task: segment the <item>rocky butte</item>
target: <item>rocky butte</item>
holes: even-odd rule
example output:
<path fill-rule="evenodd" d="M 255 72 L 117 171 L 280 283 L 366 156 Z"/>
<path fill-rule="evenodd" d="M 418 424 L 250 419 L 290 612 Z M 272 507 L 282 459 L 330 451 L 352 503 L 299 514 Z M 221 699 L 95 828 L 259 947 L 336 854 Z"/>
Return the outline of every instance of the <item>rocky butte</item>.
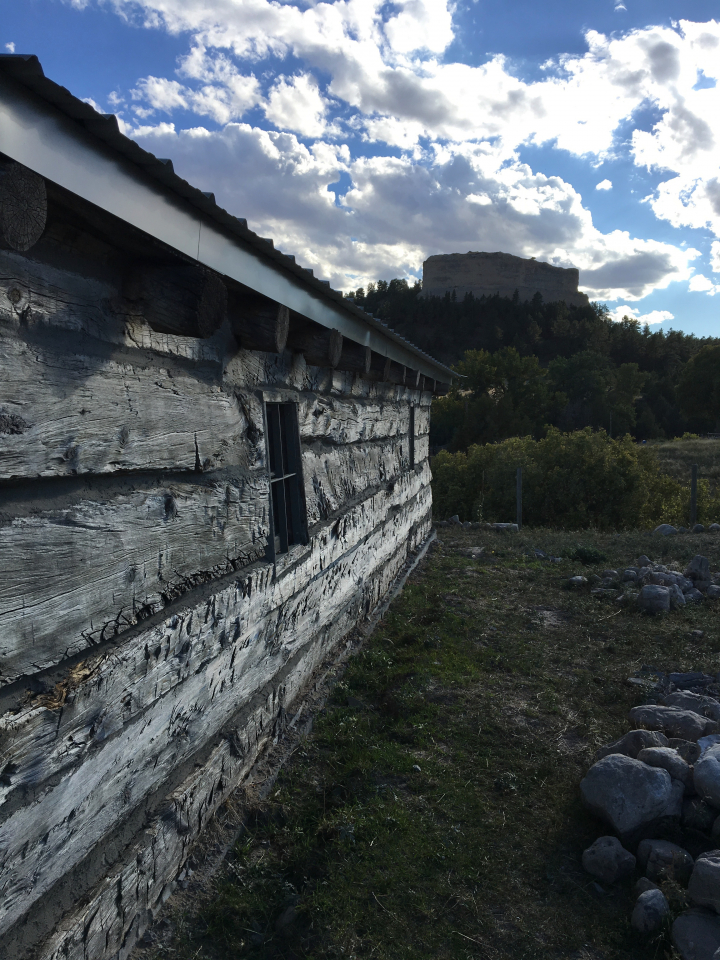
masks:
<path fill-rule="evenodd" d="M 521 301 L 530 300 L 538 291 L 545 302 L 565 301 L 568 305 L 587 306 L 589 302 L 587 295 L 578 291 L 579 269 L 557 267 L 545 262 L 523 258 L 500 252 L 469 252 L 465 254 L 442 254 L 429 257 L 423 264 L 423 296 L 443 296 L 449 291 L 454 292 L 459 300 L 471 292 L 475 298 L 494 296 L 512 297 L 517 289 Z"/>

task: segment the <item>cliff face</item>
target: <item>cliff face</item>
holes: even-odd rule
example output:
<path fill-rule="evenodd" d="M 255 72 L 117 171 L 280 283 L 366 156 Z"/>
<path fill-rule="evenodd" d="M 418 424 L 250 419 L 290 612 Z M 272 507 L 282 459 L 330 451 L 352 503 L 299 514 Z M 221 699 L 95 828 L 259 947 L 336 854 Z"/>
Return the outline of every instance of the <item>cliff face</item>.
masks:
<path fill-rule="evenodd" d="M 447 291 L 455 291 L 459 301 L 470 291 L 476 297 L 498 295 L 511 298 L 517 289 L 521 301 L 530 300 L 539 290 L 545 302 L 564 301 L 569 304 L 585 307 L 589 302 L 587 295 L 578 291 L 579 271 L 575 268 L 561 268 L 539 261 L 526 259 L 503 253 L 468 252 L 467 254 L 446 254 L 430 256 L 423 264 L 423 296 L 444 296 Z"/>

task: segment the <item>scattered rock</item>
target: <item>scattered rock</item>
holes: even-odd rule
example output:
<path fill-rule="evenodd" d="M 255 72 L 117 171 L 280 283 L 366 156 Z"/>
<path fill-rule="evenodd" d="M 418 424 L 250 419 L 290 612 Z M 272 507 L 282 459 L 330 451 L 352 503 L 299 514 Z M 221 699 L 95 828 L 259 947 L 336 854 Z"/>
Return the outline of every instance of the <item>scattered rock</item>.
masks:
<path fill-rule="evenodd" d="M 634 583 L 638 580 L 638 575 L 636 570 L 629 568 L 624 570 L 621 578 L 622 582 L 629 582 Z"/>
<path fill-rule="evenodd" d="M 684 689 L 693 688 L 699 686 L 705 686 L 713 682 L 714 678 L 701 672 L 678 673 L 670 673 L 668 676 L 668 681 L 680 689 Z M 700 636 L 705 635 L 700 630 Z M 690 635 L 696 635 L 695 631 Z"/>
<path fill-rule="evenodd" d="M 651 704 L 647 704 L 632 708 L 629 715 L 631 721 L 635 726 L 647 729 L 662 729 L 667 735 L 685 740 L 696 741 L 705 734 L 717 732 L 718 726 L 715 722 L 690 710 L 683 710 L 678 708 Z"/>
<path fill-rule="evenodd" d="M 720 742 L 706 749 L 694 766 L 694 782 L 695 788 L 700 797 L 716 808 L 720 808 Z"/>
<path fill-rule="evenodd" d="M 693 742 L 675 738 L 668 738 L 668 745 L 677 751 L 680 756 L 690 765 L 694 764 L 701 754 L 702 750 L 699 742 Z"/>
<path fill-rule="evenodd" d="M 703 599 L 703 595 L 701 591 L 693 587 L 683 593 L 686 601 L 695 603 L 702 602 Z"/>
<path fill-rule="evenodd" d="M 720 599 L 720 586 L 714 584 L 710 584 L 707 589 L 705 594 L 707 598 L 712 599 Z"/>
<path fill-rule="evenodd" d="M 699 797 L 693 797 L 684 799 L 682 808 L 681 823 L 684 829 L 689 830 L 694 830 L 704 834 L 711 834 L 717 815 L 717 811 L 715 810 Z"/>
<path fill-rule="evenodd" d="M 657 767 L 667 770 L 671 777 L 682 782 L 685 787 L 692 782 L 692 769 L 675 750 L 669 747 L 653 747 L 640 750 L 637 759 L 653 767 Z"/>
<path fill-rule="evenodd" d="M 651 562 L 650 558 L 646 555 L 641 555 L 637 561 L 637 566 L 641 568 L 650 566 Z"/>
<path fill-rule="evenodd" d="M 693 526 L 692 531 L 694 533 L 702 533 L 706 530 L 705 529 L 704 525 L 700 523 L 697 523 Z"/>
<path fill-rule="evenodd" d="M 449 518 L 449 523 L 456 525 L 461 525 L 461 523 L 458 515 L 453 516 Z"/>
<path fill-rule="evenodd" d="M 663 698 L 662 703 L 667 706 L 671 706 L 691 710 L 712 720 L 720 721 L 720 702 L 711 697 L 693 693 L 688 691 L 680 691 L 669 694 Z"/>
<path fill-rule="evenodd" d="M 695 555 L 687 566 L 684 572 L 684 576 L 694 581 L 710 581 L 710 564 L 708 558 L 701 555 Z"/>
<path fill-rule="evenodd" d="M 674 610 L 686 606 L 686 599 L 680 587 L 676 584 L 672 584 L 668 588 L 670 596 L 670 607 Z"/>
<path fill-rule="evenodd" d="M 663 769 L 650 767 L 638 760 L 619 754 L 613 754 L 605 757 L 592 766 L 580 785 L 582 801 L 587 808 L 609 824 L 621 838 L 632 834 L 640 828 L 666 815 L 675 798 L 670 775 Z"/>
<path fill-rule="evenodd" d="M 640 751 L 646 748 L 668 746 L 669 742 L 662 732 L 651 730 L 633 730 L 609 745 L 600 748 L 596 753 L 596 761 L 610 755 L 617 754 L 624 755 L 636 759 Z"/>
<path fill-rule="evenodd" d="M 695 863 L 688 887 L 688 894 L 691 900 L 695 905 L 708 907 L 720 914 L 720 850 L 715 850 L 699 855 Z"/>
<path fill-rule="evenodd" d="M 602 572 L 601 576 L 604 579 L 616 580 L 619 579 L 619 575 L 618 571 L 613 569 L 609 569 Z"/>
<path fill-rule="evenodd" d="M 670 612 L 670 593 L 667 587 L 651 584 L 643 586 L 638 597 L 637 602 L 639 608 L 644 611 L 653 614 L 666 612 Z"/>
<path fill-rule="evenodd" d="M 690 854 L 679 846 L 668 841 L 646 839 L 639 844 L 637 852 L 637 863 L 640 868 L 651 881 L 658 881 L 669 879 L 673 879 L 686 886 L 693 870 L 694 862 Z"/>
<path fill-rule="evenodd" d="M 583 576 L 579 575 L 577 576 L 573 576 L 568 579 L 568 587 L 572 589 L 582 589 L 588 585 L 588 579 Z"/>
<path fill-rule="evenodd" d="M 492 529 L 501 532 L 519 532 L 519 528 L 517 523 L 492 523 Z"/>
<path fill-rule="evenodd" d="M 582 865 L 585 870 L 605 883 L 611 884 L 620 879 L 631 874 L 635 870 L 636 858 L 632 854 L 623 848 L 619 840 L 612 836 L 604 836 L 595 841 L 582 855 Z"/>
<path fill-rule="evenodd" d="M 683 960 L 712 960 L 716 950 L 720 949 L 720 918 L 707 911 L 692 909 L 681 914 L 674 922 L 672 928 L 672 941 Z"/>
<path fill-rule="evenodd" d="M 656 932 L 662 925 L 664 920 L 669 914 L 669 905 L 663 893 L 658 889 L 652 889 L 646 891 L 639 896 L 632 913 L 631 924 L 636 931 L 647 934 Z"/>
<path fill-rule="evenodd" d="M 716 523 L 712 523 L 708 528 L 708 531 L 714 533 L 720 531 L 720 524 Z"/>
<path fill-rule="evenodd" d="M 645 877 L 640 877 L 634 885 L 633 890 L 635 897 L 639 897 L 643 893 L 649 890 L 657 890 L 660 888 L 654 882 Z"/>
<path fill-rule="evenodd" d="M 661 524 L 655 528 L 653 532 L 664 536 L 668 536 L 673 535 L 678 533 L 678 530 L 673 526 L 669 524 Z"/>
<path fill-rule="evenodd" d="M 700 751 L 698 759 L 711 747 L 720 743 L 720 735 L 716 734 L 712 734 L 701 738 L 697 741 Z"/>

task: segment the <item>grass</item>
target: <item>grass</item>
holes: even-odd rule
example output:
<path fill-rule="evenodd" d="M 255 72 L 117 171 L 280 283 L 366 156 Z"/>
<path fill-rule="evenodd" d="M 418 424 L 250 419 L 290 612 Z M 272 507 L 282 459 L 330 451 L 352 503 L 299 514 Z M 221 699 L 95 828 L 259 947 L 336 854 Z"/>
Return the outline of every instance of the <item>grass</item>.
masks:
<path fill-rule="evenodd" d="M 592 595 L 567 592 L 566 577 L 626 564 L 641 554 L 682 564 L 701 551 L 720 569 L 720 539 L 707 535 L 666 539 L 648 534 L 574 534 L 537 530 L 514 535 L 443 530 L 442 540 L 410 581 L 362 652 L 353 658 L 313 730 L 278 777 L 272 797 L 245 812 L 245 829 L 207 898 L 169 915 L 171 934 L 146 953 L 183 960 L 366 958 L 465 958 L 475 960 L 647 960 L 671 956 L 667 932 L 651 943 L 631 931 L 632 880 L 603 890 L 580 868 L 581 851 L 606 831 L 579 803 L 578 786 L 598 747 L 628 730 L 627 712 L 643 695 L 626 680 L 645 664 L 666 669 L 720 670 L 720 644 L 716 606 L 689 607 L 664 618 L 651 618 Z M 535 559 L 534 546 L 565 558 L 574 555 L 601 562 L 584 565 L 578 560 L 552 564 Z M 463 552 L 479 543 L 487 549 L 478 561 Z"/>
<path fill-rule="evenodd" d="M 712 491 L 717 491 L 720 486 L 720 441 L 704 438 L 696 439 L 652 442 L 652 449 L 657 454 L 660 464 L 661 470 L 683 484 L 689 485 L 692 465 L 697 463 L 699 477 L 708 480 Z"/>

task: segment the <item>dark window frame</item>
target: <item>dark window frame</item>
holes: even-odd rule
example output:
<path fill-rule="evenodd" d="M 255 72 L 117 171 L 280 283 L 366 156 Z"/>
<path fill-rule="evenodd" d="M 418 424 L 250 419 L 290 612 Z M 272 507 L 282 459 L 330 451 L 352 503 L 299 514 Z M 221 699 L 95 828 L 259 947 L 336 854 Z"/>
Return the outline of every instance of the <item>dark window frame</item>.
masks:
<path fill-rule="evenodd" d="M 268 546 L 269 559 L 273 562 L 281 555 L 288 553 L 290 547 L 298 544 L 306 545 L 308 541 L 307 522 L 299 431 L 297 404 L 292 402 L 278 402 L 264 401 L 264 410 L 266 433 L 266 445 L 269 485 L 270 536 Z"/>

